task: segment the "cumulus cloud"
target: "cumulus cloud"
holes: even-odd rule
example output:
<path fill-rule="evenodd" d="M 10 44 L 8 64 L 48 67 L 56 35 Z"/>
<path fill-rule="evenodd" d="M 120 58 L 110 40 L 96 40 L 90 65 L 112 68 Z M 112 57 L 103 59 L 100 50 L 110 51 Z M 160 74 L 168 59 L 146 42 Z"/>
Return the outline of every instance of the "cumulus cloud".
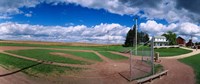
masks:
<path fill-rule="evenodd" d="M 200 42 L 200 26 L 194 24 L 189 22 L 179 23 L 174 24 L 176 23 L 174 23 L 167 25 L 160 24 L 153 20 L 149 20 L 145 23 L 141 23 L 139 27 L 140 27 L 141 31 L 146 32 L 150 34 L 152 36 L 163 35 L 161 34 L 168 32 L 166 31 L 171 31 L 176 33 L 177 35 L 182 36 L 188 38 L 193 37 L 196 39 L 194 40 L 199 40 Z"/>
<path fill-rule="evenodd" d="M 60 3 L 67 3 L 65 4 L 72 3 L 78 5 L 82 5 L 80 6 L 89 8 L 98 9 L 104 9 L 112 13 L 114 13 L 122 15 L 127 14 L 131 14 L 135 13 L 140 10 L 138 8 L 134 8 L 128 7 L 127 6 L 122 4 L 117 0 L 1 0 L 0 3 L 0 16 L 8 16 L 16 14 L 22 13 L 24 12 L 19 9 L 19 8 L 24 7 L 28 7 L 26 8 L 33 7 L 34 7 L 41 3 L 51 3 L 52 5 L 56 5 Z"/>
<path fill-rule="evenodd" d="M 200 33 L 200 27 L 194 24 L 187 22 L 180 24 L 177 30 L 179 33 L 180 34 L 187 35 L 191 35 L 195 36 L 195 35 Z"/>
<path fill-rule="evenodd" d="M 123 3 L 129 7 L 135 8 L 139 8 L 139 10 L 144 12 L 145 13 L 141 16 L 148 18 L 149 19 L 164 19 L 168 21 L 169 23 L 178 22 L 183 22 L 188 21 L 192 22 L 199 21 L 199 19 L 194 17 L 200 17 L 200 15 L 199 14 L 195 14 L 187 11 L 189 10 L 185 8 L 182 8 L 180 9 L 176 7 L 178 3 L 178 1 L 174 0 L 158 0 L 154 1 L 148 0 L 149 1 L 139 0 L 118 0 Z M 183 0 L 178 0 L 181 1 Z"/>
<path fill-rule="evenodd" d="M 49 41 L 70 42 L 82 42 L 101 43 L 114 43 L 118 44 L 119 43 L 123 43 L 125 39 L 126 34 L 130 28 L 116 24 L 103 24 L 97 25 L 93 27 L 88 27 L 84 25 L 70 26 L 66 27 L 60 26 L 48 26 L 36 25 L 22 24 L 10 22 L 5 22 L 7 23 L 1 23 L 0 26 L 0 39 L 22 40 L 30 40 Z"/>
<path fill-rule="evenodd" d="M 32 14 L 28 13 L 24 15 L 27 17 L 32 17 Z"/>
<path fill-rule="evenodd" d="M 145 17 L 149 19 L 165 19 L 169 22 L 171 23 L 174 22 L 183 22 L 187 21 L 191 22 L 195 22 L 199 23 L 200 21 L 200 15 L 198 10 L 199 1 L 197 0 L 190 1 L 184 0 L 143 0 L 99 0 L 101 1 L 95 0 L 45 0 L 46 2 L 58 4 L 59 3 L 73 3 L 81 6 L 84 7 L 96 9 L 103 9 L 111 13 L 113 13 L 123 15 L 138 15 L 142 17 Z M 140 14 L 140 10 L 144 12 L 144 14 Z M 189 3 L 191 4 L 188 4 Z"/>
<path fill-rule="evenodd" d="M 140 9 L 136 8 L 129 7 L 123 4 L 117 0 L 86 0 L 88 1 L 84 0 L 66 0 L 62 2 L 67 3 L 72 3 L 83 6 L 84 7 L 96 9 L 104 9 L 112 13 L 121 14 L 119 15 L 130 14 L 134 14 L 138 12 L 139 10 Z M 50 2 L 54 2 L 54 0 L 50 0 L 52 1 L 48 1 Z M 58 4 L 58 1 L 57 2 Z"/>
<path fill-rule="evenodd" d="M 199 7 L 200 1 L 198 0 L 177 0 L 177 5 L 175 6 L 179 9 L 183 9 L 182 8 L 189 10 L 190 12 L 194 12 L 195 13 L 200 14 L 200 11 Z"/>
<path fill-rule="evenodd" d="M 71 3 L 85 7 L 95 9 L 103 9 L 111 13 L 122 15 L 140 15 L 141 17 L 145 17 L 150 20 L 140 25 L 141 30 L 149 33 L 152 35 L 159 35 L 167 31 L 173 31 L 180 35 L 193 35 L 196 37 L 200 37 L 199 33 L 200 29 L 198 25 L 192 23 L 200 23 L 200 9 L 198 8 L 200 1 L 196 0 L 189 1 L 187 0 L 130 0 L 0 0 L 0 19 L 12 19 L 11 15 L 25 13 L 18 8 L 25 7 L 35 7 L 39 4 L 44 2 L 47 3 L 52 3 L 52 5 L 57 5 L 60 3 L 64 3 L 68 4 Z M 109 38 L 116 42 L 122 43 L 122 40 L 128 30 L 129 29 L 118 24 L 103 24 L 97 25 L 91 28 L 84 25 L 80 25 L 76 26 L 72 25 L 70 27 L 52 26 L 31 25 L 27 24 L 9 23 L 1 23 L 1 29 L 3 37 L 20 39 L 19 37 L 20 35 L 25 38 L 30 39 L 35 39 L 39 40 L 43 38 L 47 40 L 56 38 L 60 41 L 93 41 L 100 42 L 100 40 L 104 39 L 103 43 L 105 43 L 108 36 Z M 160 24 L 152 20 L 155 19 L 164 19 L 166 20 L 171 24 L 167 25 Z M 26 16 L 30 16 L 31 12 L 24 15 Z M 141 10 L 145 14 L 140 14 Z M 86 39 L 82 39 L 82 37 L 85 38 Z M 67 40 L 64 38 L 68 38 Z M 10 24 L 10 26 L 7 25 Z"/>
<path fill-rule="evenodd" d="M 164 25 L 156 22 L 157 21 L 151 20 L 149 20 L 145 23 L 141 23 L 140 26 L 141 31 L 146 32 L 150 34 L 152 36 L 160 35 L 168 31 L 175 31 L 177 27 L 177 26 L 178 25 L 173 23 L 167 26 L 168 25 Z"/>
<path fill-rule="evenodd" d="M 162 24 L 157 23 L 156 21 L 150 20 L 145 23 L 141 23 L 140 25 L 140 29 L 144 32 L 150 33 L 152 35 L 160 35 L 158 34 L 163 33 L 163 30 L 166 29 L 166 26 Z"/>
<path fill-rule="evenodd" d="M 0 3 L 0 16 L 5 18 L 6 17 L 10 17 L 10 15 L 22 13 L 24 12 L 18 9 L 22 7 L 34 7 L 41 3 L 50 3 L 53 5 L 57 5 L 60 3 L 64 3 L 68 4 L 71 3 L 85 7 L 95 9 L 103 9 L 111 13 L 113 13 L 123 15 L 140 15 L 141 17 L 145 17 L 149 19 L 165 19 L 169 22 L 171 23 L 174 22 L 186 22 L 186 21 L 199 23 L 200 21 L 200 13 L 199 11 L 200 9 L 198 8 L 200 1 L 196 0 L 191 1 L 185 0 L 139 0 L 11 0 L 1 0 Z M 139 13 L 143 10 L 144 14 Z"/>
<path fill-rule="evenodd" d="M 142 7 L 142 6 L 144 7 L 148 7 L 157 8 L 159 3 L 161 3 L 161 0 L 156 0 L 152 1 L 148 0 L 134 0 L 136 1 L 130 0 L 120 0 L 118 1 L 126 4 L 130 6 L 133 6 L 138 7 L 136 6 Z"/>
<path fill-rule="evenodd" d="M 25 7 L 34 7 L 38 4 L 41 3 L 37 0 L 0 0 L 0 17 L 4 17 L 2 16 L 6 17 L 10 17 L 11 15 L 23 13 L 23 11 L 22 11 L 18 8 Z M 7 18 L 1 18 L 4 19 L 9 19 Z"/>

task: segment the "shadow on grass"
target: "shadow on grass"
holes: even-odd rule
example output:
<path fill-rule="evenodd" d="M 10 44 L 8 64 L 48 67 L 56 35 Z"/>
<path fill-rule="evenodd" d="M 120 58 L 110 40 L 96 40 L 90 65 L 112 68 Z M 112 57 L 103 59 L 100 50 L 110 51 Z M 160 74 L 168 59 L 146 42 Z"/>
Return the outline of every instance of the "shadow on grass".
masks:
<path fill-rule="evenodd" d="M 41 64 L 45 62 L 43 61 L 38 63 L 22 68 L 22 69 L 11 72 L 10 73 L 0 74 L 0 78 L 1 77 L 12 75 L 22 71 L 30 68 Z"/>

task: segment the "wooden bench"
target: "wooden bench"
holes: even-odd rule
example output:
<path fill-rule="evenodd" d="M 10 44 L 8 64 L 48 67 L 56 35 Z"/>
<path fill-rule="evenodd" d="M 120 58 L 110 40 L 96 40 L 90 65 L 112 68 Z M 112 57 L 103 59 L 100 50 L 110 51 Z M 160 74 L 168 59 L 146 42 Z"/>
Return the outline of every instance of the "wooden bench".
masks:
<path fill-rule="evenodd" d="M 140 79 L 136 80 L 137 84 L 141 84 L 147 82 L 147 81 L 151 82 L 153 79 L 158 78 L 159 78 L 164 75 L 167 75 L 168 71 L 169 70 L 164 70 L 166 71 L 163 71 L 159 73 L 155 74 L 151 76 Z"/>

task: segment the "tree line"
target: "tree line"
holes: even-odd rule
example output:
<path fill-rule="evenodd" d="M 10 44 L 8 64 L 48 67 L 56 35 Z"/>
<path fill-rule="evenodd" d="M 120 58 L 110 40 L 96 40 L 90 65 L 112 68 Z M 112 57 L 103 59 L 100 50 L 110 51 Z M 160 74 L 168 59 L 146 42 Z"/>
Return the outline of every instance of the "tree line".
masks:
<path fill-rule="evenodd" d="M 136 29 L 136 26 L 134 25 L 133 29 L 130 29 L 127 34 L 125 42 L 123 45 L 125 47 L 130 47 L 134 45 L 135 45 L 135 39 L 136 31 L 135 33 Z M 147 45 L 147 43 L 149 40 L 149 35 L 147 33 L 140 31 L 142 32 L 138 32 L 137 30 L 137 44 L 142 44 Z M 171 31 L 167 31 L 169 32 L 162 34 L 162 36 L 165 36 L 167 41 L 169 42 L 169 45 L 176 45 L 177 43 L 176 44 L 176 39 L 177 35 Z"/>
<path fill-rule="evenodd" d="M 136 31 L 135 33 L 136 29 L 136 25 L 134 25 L 133 29 L 130 29 L 127 34 L 125 42 L 123 45 L 125 47 L 130 47 L 134 45 L 135 43 L 136 37 L 135 39 Z M 149 35 L 147 33 L 140 31 L 142 32 L 137 31 L 137 44 L 143 43 L 144 45 L 148 40 L 149 42 Z"/>

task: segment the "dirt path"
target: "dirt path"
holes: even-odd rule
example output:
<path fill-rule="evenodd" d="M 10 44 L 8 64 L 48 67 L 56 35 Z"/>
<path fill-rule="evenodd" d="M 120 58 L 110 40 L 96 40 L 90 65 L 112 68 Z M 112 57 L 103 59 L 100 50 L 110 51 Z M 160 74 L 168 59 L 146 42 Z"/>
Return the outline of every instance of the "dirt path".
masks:
<path fill-rule="evenodd" d="M 57 55 L 69 58 L 76 60 L 84 61 L 92 63 L 96 63 L 97 61 L 86 59 L 85 59 L 81 57 L 76 56 L 69 54 L 57 52 L 54 52 L 49 54 L 56 55 Z"/>
<path fill-rule="evenodd" d="M 193 72 L 193 69 L 191 67 L 184 64 L 180 62 L 175 59 L 161 59 L 162 61 L 161 63 L 167 71 L 168 69 L 169 71 L 168 75 L 163 77 L 162 79 L 158 79 L 154 80 L 152 84 L 195 84 L 195 76 Z"/>
<path fill-rule="evenodd" d="M 105 62 L 113 62 L 113 61 L 106 57 L 102 55 L 95 51 L 91 50 L 78 50 L 64 49 L 49 48 L 32 47 L 20 47 L 14 46 L 16 47 L 10 46 L 0 46 L 0 53 L 8 54 L 9 55 L 20 58 L 33 61 L 37 62 L 41 62 L 41 60 L 36 59 L 27 57 L 14 54 L 6 52 L 3 51 L 10 50 L 16 50 L 31 49 L 43 49 L 58 50 L 65 50 L 69 51 L 84 52 L 92 52 L 96 54 L 98 56 Z M 67 66 L 74 67 L 87 68 L 90 66 L 88 65 L 71 64 L 59 63 L 54 62 L 46 62 L 43 64 L 49 64 L 61 66 Z M 88 59 L 87 61 L 89 61 Z"/>
<path fill-rule="evenodd" d="M 95 51 L 92 52 L 94 53 L 100 57 L 103 61 L 108 62 L 108 63 L 113 62 L 112 60 L 106 57 Z"/>
<path fill-rule="evenodd" d="M 194 51 L 190 53 L 177 56 L 169 57 L 161 57 L 162 62 L 161 63 L 164 67 L 165 69 L 169 70 L 168 76 L 163 78 L 162 80 L 156 80 L 155 79 L 154 84 L 162 84 L 160 83 L 165 84 L 195 84 L 195 75 L 193 69 L 189 66 L 178 61 L 178 59 L 180 59 L 192 56 L 200 53 L 200 49 L 196 50 L 197 49 L 182 48 L 185 49 Z M 166 82 L 163 82 L 164 81 Z"/>
<path fill-rule="evenodd" d="M 127 57 L 128 57 L 129 59 L 130 55 L 129 53 L 126 54 L 118 52 L 110 51 L 108 52 L 115 54 L 116 54 Z"/>
<path fill-rule="evenodd" d="M 65 50 L 69 51 L 82 52 L 92 52 L 96 54 L 98 56 L 105 62 L 112 62 L 112 60 L 100 54 L 96 51 L 90 50 L 75 50 L 67 49 L 63 49 L 49 48 L 36 48 L 39 49 L 44 49 L 57 50 Z"/>
<path fill-rule="evenodd" d="M 93 50 L 77 50 L 69 49 L 63 48 L 65 49 L 53 48 L 47 48 L 37 47 L 37 49 L 43 49 L 56 50 L 65 50 L 69 51 L 82 52 L 93 52 Z"/>
<path fill-rule="evenodd" d="M 156 79 L 152 82 L 150 83 L 153 84 L 195 84 L 195 76 L 192 68 L 189 66 L 178 61 L 177 59 L 188 57 L 192 55 L 194 55 L 200 53 L 200 50 L 196 51 L 197 50 L 193 50 L 193 52 L 186 54 L 173 57 L 161 57 L 161 63 L 159 64 L 163 65 L 163 66 L 165 70 L 169 70 L 169 72 L 167 76 L 165 76 L 161 79 Z M 111 52 L 113 53 L 121 55 L 128 57 L 129 55 L 130 54 L 126 54 L 115 52 Z M 142 58 L 138 56 L 134 56 L 134 59 L 140 59 Z"/>
<path fill-rule="evenodd" d="M 33 79 L 29 79 L 31 78 L 26 75 L 22 73 L 17 73 L 12 75 L 6 76 L 0 76 L 0 84 L 38 84 L 34 81 L 31 80 Z M 3 74 L 11 72 L 1 67 L 0 68 L 0 75 Z"/>
<path fill-rule="evenodd" d="M 0 51 L 13 50 L 18 50 L 31 49 L 35 49 L 37 47 L 23 47 L 11 46 L 0 46 Z"/>
<path fill-rule="evenodd" d="M 196 50 L 197 49 L 192 49 L 192 52 L 187 54 L 180 55 L 176 56 L 171 56 L 161 57 L 159 58 L 170 59 L 179 59 L 189 57 L 200 53 L 200 49 Z M 187 49 L 186 47 L 185 49 Z M 189 50 L 191 50 L 190 48 Z"/>
<path fill-rule="evenodd" d="M 42 64 L 48 64 L 52 65 L 63 66 L 76 67 L 85 68 L 89 67 L 89 65 L 85 65 L 73 64 L 60 63 L 52 62 L 45 62 Z M 0 53 L 1 53 L 13 56 L 15 57 L 24 59 L 29 60 L 36 62 L 41 62 L 41 60 L 36 59 L 27 57 L 14 54 L 9 53 L 2 51 L 0 51 Z"/>

